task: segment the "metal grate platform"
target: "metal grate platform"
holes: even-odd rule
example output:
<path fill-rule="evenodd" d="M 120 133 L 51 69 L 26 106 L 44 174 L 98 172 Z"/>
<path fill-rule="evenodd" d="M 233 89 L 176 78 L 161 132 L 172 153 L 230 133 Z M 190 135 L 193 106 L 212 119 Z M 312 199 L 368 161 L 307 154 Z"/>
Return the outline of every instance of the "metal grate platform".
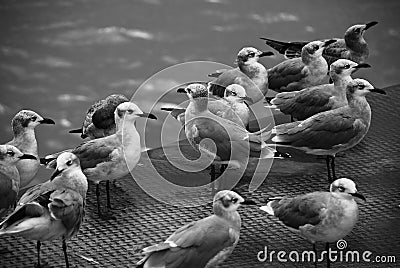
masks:
<path fill-rule="evenodd" d="M 373 112 L 371 128 L 363 142 L 337 159 L 337 176 L 345 176 L 353 178 L 358 184 L 358 190 L 367 197 L 367 202 L 360 204 L 360 220 L 351 234 L 345 238 L 348 244 L 347 250 L 370 251 L 375 255 L 396 255 L 398 264 L 400 260 L 400 202 L 399 198 L 400 182 L 400 106 L 400 85 L 387 90 L 388 96 L 368 96 Z M 105 221 L 97 218 L 94 189 L 94 185 L 90 185 L 87 200 L 87 216 L 79 234 L 68 243 L 71 267 L 135 267 L 135 263 L 142 257 L 140 250 L 144 247 L 162 241 L 177 228 L 189 222 L 210 215 L 211 211 L 211 204 L 196 207 L 186 208 L 169 206 L 150 197 L 140 189 L 132 178 L 129 176 L 119 180 L 111 187 L 113 212 L 117 219 Z M 312 249 L 312 245 L 284 228 L 275 220 L 267 216 L 256 207 L 241 207 L 240 212 L 243 223 L 239 244 L 232 255 L 220 267 L 313 267 L 312 263 L 299 263 L 259 262 L 256 254 L 266 246 L 271 250 L 295 250 L 299 251 Z M 247 192 L 249 180 L 246 176 L 235 189 L 239 193 L 260 203 L 268 197 L 299 194 L 328 188 L 326 177 L 324 160 L 318 160 L 308 155 L 309 163 L 298 163 L 299 167 L 310 165 L 315 168 L 300 169 L 301 172 L 283 172 L 289 164 L 274 163 L 273 169 L 267 179 L 258 190 L 251 194 Z M 36 242 L 12 237 L 1 237 L 0 242 L 0 249 L 6 248 L 11 252 L 0 254 L 0 267 L 32 267 L 36 261 Z M 149 152 L 152 162 L 164 177 L 193 179 L 197 176 L 207 178 L 209 170 L 205 170 L 198 174 L 187 174 L 172 167 L 157 153 Z M 64 267 L 61 242 L 45 242 L 42 247 L 42 259 L 52 267 Z M 332 263 L 332 267 L 395 267 L 395 264 L 359 263 Z M 140 170 L 143 166 L 134 169 L 140 178 Z M 102 195 L 105 208 L 105 191 Z M 318 249 L 322 250 L 324 245 L 320 244 Z M 336 245 L 331 245 L 332 249 L 336 249 Z M 290 161 L 297 161 L 294 156 Z M 145 157 L 140 162 L 146 162 Z M 324 262 L 318 265 L 324 267 Z"/>

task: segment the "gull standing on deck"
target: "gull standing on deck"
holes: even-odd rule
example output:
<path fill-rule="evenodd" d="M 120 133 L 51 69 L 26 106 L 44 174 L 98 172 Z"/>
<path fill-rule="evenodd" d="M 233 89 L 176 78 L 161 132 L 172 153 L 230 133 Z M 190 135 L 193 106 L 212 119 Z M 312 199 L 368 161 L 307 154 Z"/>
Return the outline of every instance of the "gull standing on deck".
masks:
<path fill-rule="evenodd" d="M 353 80 L 351 76 L 354 72 L 360 68 L 367 68 L 371 66 L 365 63 L 358 64 L 349 60 L 344 59 L 340 59 L 331 64 L 330 69 L 330 76 L 334 84 L 324 84 L 303 89 L 299 91 L 287 92 L 278 93 L 271 101 L 272 106 L 265 106 L 268 108 L 274 108 L 280 110 L 281 112 L 299 120 L 304 120 L 315 114 L 329 110 L 332 110 L 347 105 L 346 88 L 348 83 Z"/>
<path fill-rule="evenodd" d="M 142 112 L 140 108 L 135 104 L 131 102 L 125 102 L 117 106 L 114 112 L 116 127 L 116 133 L 112 135 L 88 141 L 69 151 L 75 154 L 79 158 L 83 172 L 87 176 L 88 180 L 93 181 L 96 185 L 97 207 L 99 216 L 101 215 L 100 206 L 100 194 L 99 183 L 106 180 L 107 203 L 107 207 L 111 208 L 109 188 L 109 181 L 117 179 L 129 174 L 130 170 L 138 163 L 141 153 L 140 137 L 135 126 L 135 122 L 138 117 L 144 117 L 152 119 L 157 119 L 154 115 Z M 50 167 L 54 168 L 54 160 L 59 153 L 56 153 L 41 159 L 42 164 L 46 164 Z"/>
<path fill-rule="evenodd" d="M 266 145 L 264 141 L 270 137 L 270 132 L 265 128 L 257 132 L 251 133 L 246 130 L 243 126 L 227 119 L 222 118 L 210 112 L 208 108 L 208 92 L 206 87 L 200 84 L 191 84 L 184 89 L 182 88 L 178 89 L 178 93 L 186 93 L 189 98 L 190 102 L 185 112 L 185 133 L 189 141 L 193 147 L 217 159 L 223 164 L 227 164 L 231 168 L 240 168 L 240 162 L 250 157 L 265 158 L 273 158 L 276 151 Z M 211 139 L 215 143 L 217 151 L 213 152 L 204 146 L 199 146 L 201 141 L 207 138 Z"/>
<path fill-rule="evenodd" d="M 10 145 L 0 145 L 0 219 L 10 207 L 15 204 L 20 187 L 20 176 L 16 164 L 20 161 L 24 159 L 32 159 L 37 160 L 35 156 L 27 154 L 23 154 L 19 149 L 14 146 Z"/>
<path fill-rule="evenodd" d="M 213 215 L 188 224 L 180 228 L 171 235 L 165 242 L 142 249 L 146 255 L 139 263 L 137 267 L 150 268 L 160 267 L 179 268 L 193 268 L 216 267 L 226 259 L 233 251 L 239 240 L 241 224 L 241 219 L 237 209 L 244 204 L 256 204 L 252 201 L 246 201 L 239 195 L 232 191 L 224 190 L 219 192 L 214 196 L 213 203 Z"/>
<path fill-rule="evenodd" d="M 309 43 L 302 48 L 301 54 L 301 58 L 288 59 L 269 69 L 268 70 L 268 88 L 278 92 L 284 92 L 297 91 L 309 87 L 319 85 L 325 83 L 328 71 L 328 65 L 326 61 L 322 56 L 322 53 L 325 47 L 337 41 L 334 40 L 328 40 L 324 42 L 320 41 L 314 41 Z"/>
<path fill-rule="evenodd" d="M 17 163 L 17 168 L 19 172 L 20 176 L 20 188 L 24 188 L 31 182 L 38 171 L 40 164 L 38 154 L 38 146 L 35 134 L 35 127 L 41 124 L 56 124 L 53 120 L 48 118 L 44 118 L 35 112 L 28 110 L 22 110 L 16 114 L 12 120 L 12 127 L 14 138 L 6 144 L 12 145 L 16 147 L 23 153 L 32 155 L 36 157 L 35 159 L 25 159 Z"/>
<path fill-rule="evenodd" d="M 221 70 L 216 74 L 209 75 L 217 78 L 211 82 L 209 89 L 212 94 L 223 98 L 223 92 L 226 87 L 232 84 L 238 84 L 244 87 L 248 96 L 251 98 L 253 103 L 260 101 L 267 94 L 268 88 L 268 77 L 266 68 L 262 64 L 258 62 L 260 57 L 275 55 L 271 52 L 262 52 L 255 48 L 251 47 L 245 47 L 238 52 L 237 59 L 237 63 L 238 67 L 230 70 Z"/>
<path fill-rule="evenodd" d="M 233 84 L 225 88 L 224 94 L 224 98 L 212 100 L 209 101 L 208 106 L 209 111 L 216 115 L 229 120 L 243 126 L 243 127 L 247 128 L 248 124 L 249 124 L 250 110 L 248 106 L 244 101 L 253 101 L 248 97 L 247 97 L 245 89 L 241 86 L 237 84 Z M 160 110 L 170 111 L 172 116 L 182 123 L 184 126 L 185 122 L 184 114 L 186 110 L 185 108 L 165 108 L 165 107 Z"/>
<path fill-rule="evenodd" d="M 329 243 L 336 242 L 349 234 L 352 230 L 358 220 L 358 206 L 354 198 L 366 200 L 364 196 L 357 192 L 356 185 L 352 180 L 345 178 L 341 178 L 334 181 L 330 186 L 330 192 L 314 192 L 294 197 L 272 198 L 273 201 L 268 202 L 266 206 L 259 207 L 260 209 L 278 218 L 279 221 L 290 230 L 298 234 L 312 243 L 314 248 L 315 256 L 315 265 L 318 258 L 316 250 L 316 242 L 326 242 L 326 250 L 329 251 Z M 328 256 L 328 267 L 330 262 Z"/>
<path fill-rule="evenodd" d="M 58 239 L 62 239 L 62 245 L 66 266 L 68 268 L 69 266 L 66 241 L 78 233 L 80 227 L 84 219 L 85 210 L 84 212 L 86 194 L 88 187 L 87 179 L 82 172 L 78 158 L 73 154 L 67 152 L 60 155 L 57 159 L 57 165 L 56 170 L 51 177 L 49 181 L 35 186 L 31 188 L 21 197 L 16 208 L 13 213 L 6 218 L 0 225 L 0 236 L 5 235 L 11 235 L 25 238 L 31 240 L 37 240 L 37 253 L 38 263 L 37 268 L 41 265 L 40 253 L 41 241 L 52 241 Z"/>
<path fill-rule="evenodd" d="M 117 106 L 122 103 L 130 101 L 126 97 L 120 94 L 113 94 L 103 99 L 98 101 L 91 106 L 87 112 L 85 119 L 82 125 L 82 128 L 78 129 L 70 130 L 69 133 L 80 133 L 83 140 L 88 137 L 92 139 L 100 138 L 114 134 L 116 131 L 114 116 L 114 112 Z"/>
<path fill-rule="evenodd" d="M 357 63 L 361 63 L 365 62 L 369 55 L 369 50 L 368 45 L 363 36 L 366 30 L 379 23 L 375 21 L 369 22 L 370 23 L 353 25 L 347 29 L 344 35 L 344 39 L 334 38 L 338 41 L 326 47 L 323 52 L 323 55 L 329 65 L 330 64 L 337 60 L 342 58 L 351 60 Z M 302 48 L 309 42 L 285 42 L 264 38 L 260 38 L 266 41 L 266 44 L 275 49 L 280 53 L 285 55 L 288 58 L 300 57 Z"/>
<path fill-rule="evenodd" d="M 271 139 L 279 145 L 293 147 L 304 151 L 309 154 L 327 156 L 327 160 L 328 178 L 331 183 L 336 178 L 334 161 L 336 154 L 351 148 L 358 144 L 364 138 L 368 131 L 371 120 L 371 109 L 365 97 L 370 92 L 374 92 L 382 94 L 387 94 L 382 89 L 374 88 L 368 81 L 361 79 L 354 79 L 348 83 L 346 90 L 348 105 L 335 109 L 316 114 L 305 120 L 275 126 L 272 130 L 272 134 L 277 134 Z"/>

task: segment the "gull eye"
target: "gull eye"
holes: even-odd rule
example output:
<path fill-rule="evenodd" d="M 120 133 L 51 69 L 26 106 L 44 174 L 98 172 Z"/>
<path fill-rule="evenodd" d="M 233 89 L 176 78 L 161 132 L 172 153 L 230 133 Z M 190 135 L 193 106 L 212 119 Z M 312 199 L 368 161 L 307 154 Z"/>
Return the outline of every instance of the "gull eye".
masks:
<path fill-rule="evenodd" d="M 340 192 L 344 192 L 345 190 L 345 188 L 343 186 L 339 186 L 338 188 Z"/>
<path fill-rule="evenodd" d="M 132 114 L 133 112 L 134 111 L 130 109 L 128 110 L 127 111 L 128 114 Z"/>
<path fill-rule="evenodd" d="M 237 93 L 236 92 L 232 92 L 230 93 L 234 96 L 237 96 Z"/>
<path fill-rule="evenodd" d="M 318 50 L 320 47 L 317 45 L 315 45 L 314 48 L 314 50 Z"/>
<path fill-rule="evenodd" d="M 10 150 L 9 150 L 8 150 L 6 154 L 12 157 L 16 154 L 12 151 Z"/>
<path fill-rule="evenodd" d="M 38 117 L 34 116 L 33 117 L 32 116 L 30 120 L 34 122 L 35 120 L 36 122 L 37 118 Z"/>
<path fill-rule="evenodd" d="M 349 66 L 351 65 L 347 64 L 342 67 L 345 69 L 349 69 L 351 67 Z"/>
<path fill-rule="evenodd" d="M 364 89 L 366 87 L 364 85 L 360 84 L 358 86 L 359 89 Z"/>
<path fill-rule="evenodd" d="M 193 91 L 189 88 L 188 87 L 187 91 L 190 95 L 192 92 Z"/>
<path fill-rule="evenodd" d="M 236 203 L 238 200 L 238 198 L 232 198 L 231 201 L 232 203 Z"/>
<path fill-rule="evenodd" d="M 70 160 L 66 162 L 67 167 L 68 166 L 71 166 L 73 162 L 71 161 L 73 160 Z"/>
<path fill-rule="evenodd" d="M 250 57 L 255 57 L 255 53 L 253 52 L 251 52 L 247 55 Z"/>

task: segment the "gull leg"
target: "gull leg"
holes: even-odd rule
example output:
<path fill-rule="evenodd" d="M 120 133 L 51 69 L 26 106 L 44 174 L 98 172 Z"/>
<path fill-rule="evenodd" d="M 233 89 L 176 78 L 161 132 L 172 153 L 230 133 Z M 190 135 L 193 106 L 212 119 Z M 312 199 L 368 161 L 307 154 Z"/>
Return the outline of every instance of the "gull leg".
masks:
<path fill-rule="evenodd" d="M 35 266 L 36 268 L 40 268 L 41 267 L 40 252 L 41 245 L 41 241 L 38 240 L 37 243 L 36 248 L 37 246 L 37 264 Z"/>
<path fill-rule="evenodd" d="M 63 239 L 62 243 L 63 253 L 64 251 L 64 256 L 65 260 L 66 268 L 69 268 L 69 264 L 67 252 L 67 245 L 65 239 Z"/>
<path fill-rule="evenodd" d="M 96 189 L 97 205 L 98 215 L 101 216 L 100 203 L 100 191 L 99 182 L 96 182 Z"/>
<path fill-rule="evenodd" d="M 332 174 L 332 182 L 338 178 L 336 178 L 335 167 L 335 156 L 331 156 L 331 160 Z"/>
<path fill-rule="evenodd" d="M 106 186 L 107 202 L 107 208 L 111 209 L 110 194 L 110 182 L 108 179 L 106 182 Z"/>
<path fill-rule="evenodd" d="M 328 174 L 328 182 L 330 183 L 332 182 L 331 173 L 330 158 L 330 157 L 328 154 L 326 157 L 327 170 Z"/>
<path fill-rule="evenodd" d="M 291 116 L 291 122 L 295 122 L 295 121 L 292 115 Z"/>

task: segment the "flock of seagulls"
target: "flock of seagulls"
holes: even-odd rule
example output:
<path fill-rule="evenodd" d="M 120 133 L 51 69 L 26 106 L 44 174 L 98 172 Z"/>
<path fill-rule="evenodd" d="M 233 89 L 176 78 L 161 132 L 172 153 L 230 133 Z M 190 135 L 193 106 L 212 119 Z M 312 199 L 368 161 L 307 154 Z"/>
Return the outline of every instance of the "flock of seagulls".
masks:
<path fill-rule="evenodd" d="M 286 158 L 291 156 L 278 151 L 275 147 L 292 147 L 313 155 L 326 156 L 328 178 L 330 185 L 330 192 L 315 192 L 293 197 L 273 198 L 259 208 L 275 217 L 285 226 L 314 244 L 319 241 L 329 243 L 339 240 L 350 233 L 358 219 L 357 199 L 366 200 L 357 190 L 355 183 L 349 179 L 336 177 L 335 155 L 356 146 L 367 134 L 371 121 L 371 109 L 365 97 L 370 92 L 386 94 L 383 90 L 375 87 L 367 80 L 351 77 L 358 69 L 372 67 L 365 62 L 369 54 L 368 46 L 363 37 L 364 32 L 378 23 L 372 22 L 352 26 L 345 32 L 344 39 L 333 38 L 309 42 L 283 42 L 265 38 L 266 43 L 289 58 L 268 70 L 259 61 L 260 57 L 274 55 L 251 47 L 242 48 L 237 55 L 237 68 L 226 70 L 218 70 L 209 75 L 211 81 L 191 83 L 177 89 L 177 93 L 185 93 L 190 101 L 187 107 L 161 108 L 167 111 L 183 125 L 187 139 L 193 147 L 213 159 L 213 165 L 236 170 L 246 164 L 243 160 L 250 158 L 264 159 Z M 0 236 L 11 235 L 37 241 L 38 267 L 41 263 L 40 252 L 41 242 L 61 239 L 66 267 L 69 267 L 66 241 L 78 233 L 84 219 L 88 181 L 95 182 L 98 216 L 110 220 L 110 215 L 101 211 L 99 186 L 101 181 L 106 181 L 107 209 L 111 208 L 110 193 L 110 181 L 124 177 L 137 165 L 141 154 L 140 137 L 134 124 L 138 118 L 157 119 L 153 114 L 143 112 L 138 106 L 122 95 L 114 94 L 93 104 L 87 112 L 81 128 L 69 131 L 90 139 L 77 146 L 39 158 L 34 128 L 42 124 L 55 124 L 53 120 L 45 118 L 33 111 L 23 110 L 17 113 L 12 120 L 13 139 L 0 147 L 0 217 L 4 217 L 0 225 Z M 254 201 L 246 200 L 235 192 L 220 188 L 213 199 L 213 215 L 181 227 L 163 242 L 143 249 L 145 256 L 137 265 L 141 267 L 215 267 L 229 257 L 239 240 L 241 220 L 237 209 L 243 204 L 258 205 Z M 268 126 L 253 132 L 249 130 L 251 105 L 264 100 L 268 109 L 276 109 L 292 118 L 291 122 L 272 127 Z M 39 169 L 40 164 L 55 170 L 49 181 L 28 188 Z M 266 96 L 270 89 L 277 93 L 272 99 Z M 18 192 L 24 188 L 28 189 L 18 201 Z M 203 141 L 208 139 L 214 142 L 210 144 Z"/>

